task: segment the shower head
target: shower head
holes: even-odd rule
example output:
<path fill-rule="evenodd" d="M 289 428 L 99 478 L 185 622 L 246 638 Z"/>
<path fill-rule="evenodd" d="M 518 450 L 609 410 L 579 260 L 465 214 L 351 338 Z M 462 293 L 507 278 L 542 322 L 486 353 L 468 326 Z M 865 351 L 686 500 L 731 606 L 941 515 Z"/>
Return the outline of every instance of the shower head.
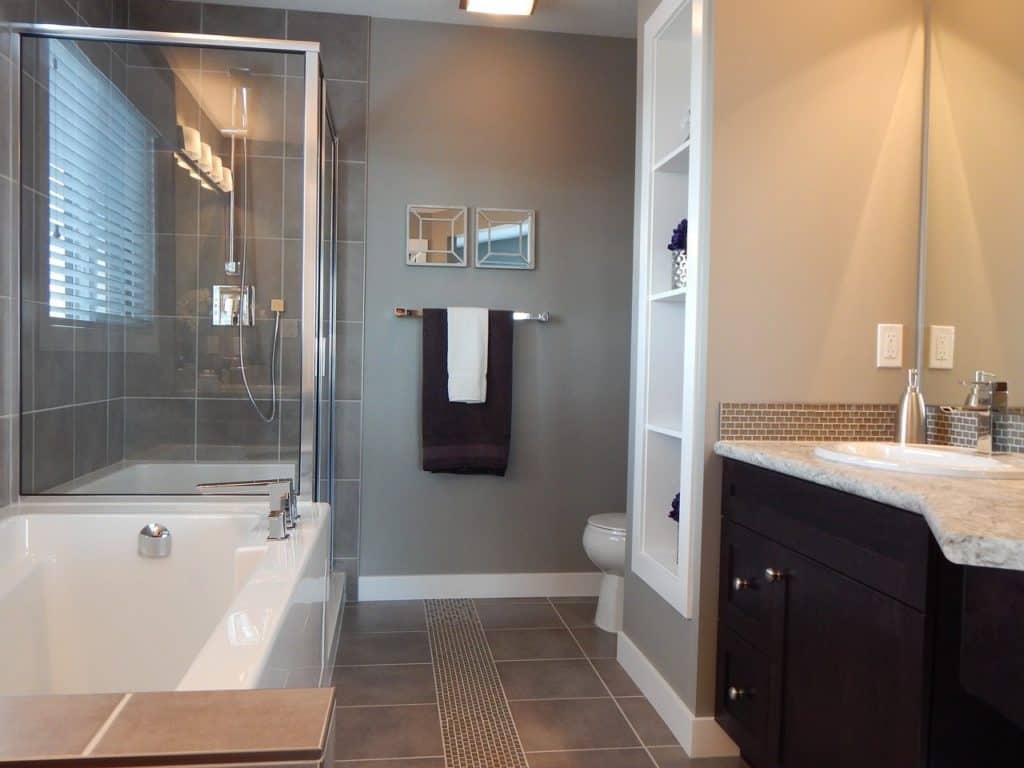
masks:
<path fill-rule="evenodd" d="M 250 69 L 237 67 L 229 69 L 229 74 L 235 82 L 232 88 L 231 126 L 221 130 L 222 135 L 229 137 L 244 137 L 248 135 L 248 119 L 249 101 L 252 75 Z"/>

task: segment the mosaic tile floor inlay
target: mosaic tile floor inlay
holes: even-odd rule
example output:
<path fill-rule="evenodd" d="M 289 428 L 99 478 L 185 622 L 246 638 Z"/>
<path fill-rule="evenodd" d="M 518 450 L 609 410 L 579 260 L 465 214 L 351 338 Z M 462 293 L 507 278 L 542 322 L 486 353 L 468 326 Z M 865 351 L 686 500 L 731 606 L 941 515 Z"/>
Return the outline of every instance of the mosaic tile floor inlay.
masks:
<path fill-rule="evenodd" d="M 437 692 L 446 765 L 450 768 L 478 768 L 483 765 L 498 768 L 529 768 L 480 619 L 471 600 L 425 600 L 427 627 Z"/>

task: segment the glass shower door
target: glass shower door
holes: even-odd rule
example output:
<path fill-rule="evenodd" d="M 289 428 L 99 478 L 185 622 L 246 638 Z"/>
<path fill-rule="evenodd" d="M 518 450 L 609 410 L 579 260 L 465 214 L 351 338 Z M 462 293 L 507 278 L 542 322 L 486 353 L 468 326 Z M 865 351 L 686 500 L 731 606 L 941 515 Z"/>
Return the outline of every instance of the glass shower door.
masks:
<path fill-rule="evenodd" d="M 335 501 L 334 484 L 334 407 L 336 376 L 336 265 L 337 255 L 336 232 L 337 148 L 337 138 L 324 85 L 321 89 L 320 197 L 319 202 L 320 229 L 318 282 L 318 350 L 317 439 L 317 500 L 333 506 Z"/>

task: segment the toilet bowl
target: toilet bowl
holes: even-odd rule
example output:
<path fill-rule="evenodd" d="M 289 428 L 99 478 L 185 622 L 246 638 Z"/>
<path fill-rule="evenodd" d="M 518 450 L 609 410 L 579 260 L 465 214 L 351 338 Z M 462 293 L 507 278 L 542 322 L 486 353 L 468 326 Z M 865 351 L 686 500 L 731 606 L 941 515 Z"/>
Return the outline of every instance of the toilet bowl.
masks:
<path fill-rule="evenodd" d="M 624 572 L 626 547 L 626 515 L 621 513 L 606 513 L 592 516 L 588 519 L 583 536 L 584 549 L 589 558 L 603 573 L 594 624 L 601 629 L 610 632 L 620 632 L 622 625 Z"/>

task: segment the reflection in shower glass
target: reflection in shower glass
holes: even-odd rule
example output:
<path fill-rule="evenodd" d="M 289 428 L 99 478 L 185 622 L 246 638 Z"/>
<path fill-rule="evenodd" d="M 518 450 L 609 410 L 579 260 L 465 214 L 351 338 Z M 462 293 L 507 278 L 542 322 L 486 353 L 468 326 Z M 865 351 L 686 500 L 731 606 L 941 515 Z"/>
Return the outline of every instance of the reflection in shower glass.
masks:
<path fill-rule="evenodd" d="M 118 43 L 22 37 L 21 105 L 22 253 L 22 493 L 192 493 L 197 482 L 295 474 L 299 454 L 302 255 L 304 56 L 297 53 Z M 214 287 L 227 298 L 228 325 L 214 324 Z"/>

